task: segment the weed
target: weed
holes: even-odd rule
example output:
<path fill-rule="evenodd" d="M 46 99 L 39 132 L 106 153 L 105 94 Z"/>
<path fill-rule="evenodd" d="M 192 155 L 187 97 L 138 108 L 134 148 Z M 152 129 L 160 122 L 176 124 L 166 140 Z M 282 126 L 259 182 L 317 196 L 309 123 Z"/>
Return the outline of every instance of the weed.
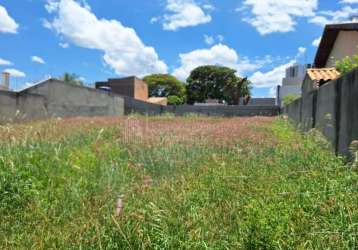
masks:
<path fill-rule="evenodd" d="M 0 133 L 0 249 L 353 249 L 357 248 L 358 200 L 358 173 L 345 166 L 341 159 L 335 156 L 315 132 L 300 136 L 285 119 L 253 118 L 165 117 L 153 117 L 133 116 L 128 119 L 97 118 L 93 119 L 79 118 L 1 126 Z"/>

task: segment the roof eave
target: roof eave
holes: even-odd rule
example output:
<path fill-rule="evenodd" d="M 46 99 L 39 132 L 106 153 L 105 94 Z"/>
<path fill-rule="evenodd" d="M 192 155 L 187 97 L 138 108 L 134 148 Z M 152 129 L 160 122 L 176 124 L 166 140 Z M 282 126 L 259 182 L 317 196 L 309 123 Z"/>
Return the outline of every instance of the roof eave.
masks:
<path fill-rule="evenodd" d="M 322 68 L 325 67 L 337 38 L 340 31 L 358 31 L 358 23 L 342 23 L 340 24 L 332 24 L 326 25 L 323 33 L 322 38 L 315 57 L 314 63 L 314 67 L 318 68 Z"/>

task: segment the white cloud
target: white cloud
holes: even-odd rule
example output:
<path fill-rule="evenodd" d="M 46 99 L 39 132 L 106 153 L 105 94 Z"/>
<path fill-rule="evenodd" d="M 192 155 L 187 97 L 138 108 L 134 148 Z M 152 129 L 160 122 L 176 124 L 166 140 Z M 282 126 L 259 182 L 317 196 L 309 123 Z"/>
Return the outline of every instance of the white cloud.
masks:
<path fill-rule="evenodd" d="M 289 57 L 285 58 L 290 61 L 287 63 L 282 64 L 267 72 L 262 72 L 260 71 L 256 72 L 250 77 L 249 78 L 255 87 L 260 88 L 276 88 L 277 85 L 281 85 L 282 81 L 282 80 L 285 76 L 287 68 L 295 64 L 302 57 L 306 54 L 307 50 L 307 48 L 303 47 L 299 47 L 297 53 L 293 59 L 293 57 Z"/>
<path fill-rule="evenodd" d="M 100 50 L 104 52 L 103 60 L 107 64 L 119 74 L 132 75 L 136 75 L 141 76 L 152 73 L 167 73 L 167 66 L 164 62 L 160 60 L 154 48 L 144 45 L 136 33 L 134 29 L 123 26 L 120 22 L 116 20 L 98 19 L 90 10 L 89 6 L 84 6 L 73 0 L 59 0 L 57 9 L 53 12 L 57 15 L 51 23 L 50 28 L 54 30 L 68 41 L 73 43 L 78 46 L 84 48 Z"/>
<path fill-rule="evenodd" d="M 263 35 L 270 34 L 270 33 L 279 32 L 283 33 L 293 31 L 295 30 L 296 23 L 295 18 L 300 17 L 307 17 L 314 16 L 314 12 L 318 5 L 318 0 L 250 0 L 245 0 L 243 3 L 243 7 L 237 9 L 237 11 L 244 11 L 251 7 L 251 15 L 243 19 L 243 21 L 247 22 L 256 28 L 259 33 Z"/>
<path fill-rule="evenodd" d="M 204 39 L 205 43 L 209 45 L 213 45 L 217 41 L 220 43 L 222 43 L 224 39 L 225 38 L 221 35 L 213 36 L 208 35 L 204 35 Z"/>
<path fill-rule="evenodd" d="M 7 11 L 4 7 L 0 5 L 0 32 L 7 33 L 17 33 L 17 30 L 19 26 L 12 17 L 10 17 Z"/>
<path fill-rule="evenodd" d="M 214 44 L 215 41 L 213 36 L 205 35 L 204 36 L 204 40 L 206 44 L 210 45 Z"/>
<path fill-rule="evenodd" d="M 68 48 L 69 46 L 69 44 L 68 43 L 64 43 L 60 42 L 59 45 L 60 47 L 64 48 Z"/>
<path fill-rule="evenodd" d="M 37 56 L 32 56 L 31 59 L 31 61 L 37 63 L 41 64 L 45 64 L 45 62 L 41 57 Z"/>
<path fill-rule="evenodd" d="M 240 58 L 234 49 L 222 44 L 218 44 L 213 46 L 209 49 L 200 49 L 179 55 L 180 59 L 181 65 L 173 71 L 173 75 L 182 80 L 185 80 L 189 75 L 191 71 L 197 67 L 205 65 L 217 65 L 229 67 L 237 70 L 238 74 L 241 75 L 248 72 L 251 72 L 260 68 L 265 64 L 271 61 L 269 57 L 259 60 L 252 62 L 246 57 Z"/>
<path fill-rule="evenodd" d="M 344 0 L 340 1 L 340 3 L 345 4 L 358 4 L 358 0 Z"/>
<path fill-rule="evenodd" d="M 286 69 L 291 66 L 297 62 L 295 60 L 291 60 L 291 61 L 285 64 L 279 66 L 270 71 L 266 72 L 260 72 L 262 71 L 255 72 L 250 78 L 249 76 L 249 80 L 253 83 L 254 87 L 261 88 L 266 88 L 270 87 L 271 88 L 281 84 L 282 80 L 285 76 Z"/>
<path fill-rule="evenodd" d="M 11 77 L 18 78 L 22 78 L 26 77 L 26 74 L 23 72 L 16 69 L 6 69 L 3 71 L 9 73 Z"/>
<path fill-rule="evenodd" d="M 319 14 L 315 16 L 308 21 L 311 23 L 313 23 L 320 26 L 324 26 L 327 24 L 337 23 L 350 22 L 350 18 L 358 13 L 358 8 L 353 8 L 349 6 L 346 6 L 341 9 L 336 11 L 322 11 L 318 13 Z"/>
<path fill-rule="evenodd" d="M 0 58 L 0 65 L 3 66 L 7 66 L 12 65 L 12 62 L 9 61 L 4 59 Z"/>
<path fill-rule="evenodd" d="M 47 3 L 45 5 L 46 10 L 50 13 L 51 13 L 57 10 L 59 6 L 59 2 L 56 0 L 47 0 Z"/>
<path fill-rule="evenodd" d="M 157 22 L 162 18 L 159 17 L 153 17 L 150 19 L 150 23 L 153 24 Z"/>
<path fill-rule="evenodd" d="M 322 37 L 319 37 L 312 42 L 312 46 L 317 47 L 318 47 L 321 41 Z"/>
<path fill-rule="evenodd" d="M 305 47 L 299 47 L 298 50 L 298 54 L 297 52 L 296 58 L 299 58 L 305 55 L 307 50 Z"/>
<path fill-rule="evenodd" d="M 215 7 L 212 5 L 210 4 L 206 4 L 202 6 L 203 8 L 204 9 L 213 11 L 211 10 L 215 10 Z"/>
<path fill-rule="evenodd" d="M 178 29 L 187 27 L 194 26 L 211 22 L 212 18 L 209 14 L 205 13 L 203 9 L 208 10 L 212 10 L 213 6 L 209 5 L 205 5 L 202 7 L 193 0 L 167 0 L 166 10 L 172 14 L 165 14 L 163 17 L 163 29 L 166 30 L 176 31 Z M 154 21 L 158 21 L 158 18 L 155 18 Z"/>

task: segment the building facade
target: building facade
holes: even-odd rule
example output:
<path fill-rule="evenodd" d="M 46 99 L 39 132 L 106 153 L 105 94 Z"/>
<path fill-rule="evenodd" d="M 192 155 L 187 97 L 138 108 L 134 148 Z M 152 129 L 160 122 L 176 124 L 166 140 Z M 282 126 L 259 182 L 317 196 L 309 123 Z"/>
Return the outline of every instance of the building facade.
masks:
<path fill-rule="evenodd" d="M 96 89 L 101 89 L 105 90 L 124 96 L 131 97 L 135 99 L 143 101 L 147 101 L 148 99 L 148 87 L 146 83 L 142 80 L 134 76 L 130 77 L 129 77 L 117 79 L 110 79 L 109 78 L 107 82 L 99 82 L 95 83 Z"/>
<path fill-rule="evenodd" d="M 2 75 L 2 79 L 0 85 L 0 90 L 8 91 L 9 90 L 10 80 L 10 74 L 6 72 L 3 72 Z"/>
<path fill-rule="evenodd" d="M 307 69 L 311 67 L 310 65 L 306 65 L 296 64 L 286 69 L 286 74 L 282 81 L 282 86 L 280 86 L 277 90 L 277 104 L 282 107 L 284 98 L 289 95 L 301 95 L 302 84 L 304 80 L 306 73 Z"/>

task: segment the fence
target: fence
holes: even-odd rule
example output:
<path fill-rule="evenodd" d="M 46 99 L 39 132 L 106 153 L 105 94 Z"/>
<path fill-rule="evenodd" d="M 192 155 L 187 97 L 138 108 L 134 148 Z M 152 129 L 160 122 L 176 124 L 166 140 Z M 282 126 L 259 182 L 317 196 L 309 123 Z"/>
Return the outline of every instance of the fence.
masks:
<path fill-rule="evenodd" d="M 53 79 L 49 79 L 27 89 L 17 92 L 0 91 L 0 122 L 10 122 L 16 120 L 31 120 L 52 117 L 66 117 L 85 116 L 89 117 L 96 116 L 120 116 L 126 114 L 137 113 L 149 115 L 161 115 L 167 113 L 172 113 L 179 116 L 191 113 L 200 114 L 211 116 L 275 116 L 279 114 L 280 110 L 278 106 L 271 105 L 265 106 L 197 106 L 186 105 L 176 106 L 163 106 L 137 100 L 130 97 L 121 96 L 87 87 L 71 85 Z"/>
<path fill-rule="evenodd" d="M 304 131 L 307 131 L 313 128 L 319 129 L 332 145 L 332 148 L 338 153 L 348 155 L 350 146 L 353 141 L 358 140 L 358 69 L 355 70 L 339 78 L 324 85 L 318 89 L 304 95 L 299 99 L 287 106 L 284 111 L 292 121 Z"/>
<path fill-rule="evenodd" d="M 224 116 L 228 117 L 239 116 L 275 116 L 279 115 L 280 111 L 279 107 L 274 105 L 262 106 L 227 106 L 223 105 L 203 106 L 184 105 L 174 106 L 165 106 L 147 103 L 147 102 L 136 100 L 132 98 L 128 97 L 123 97 L 125 101 L 125 114 L 137 113 L 142 114 L 156 115 L 160 115 L 168 113 L 171 113 L 177 116 L 182 116 L 188 114 L 198 114 L 212 116 Z"/>

